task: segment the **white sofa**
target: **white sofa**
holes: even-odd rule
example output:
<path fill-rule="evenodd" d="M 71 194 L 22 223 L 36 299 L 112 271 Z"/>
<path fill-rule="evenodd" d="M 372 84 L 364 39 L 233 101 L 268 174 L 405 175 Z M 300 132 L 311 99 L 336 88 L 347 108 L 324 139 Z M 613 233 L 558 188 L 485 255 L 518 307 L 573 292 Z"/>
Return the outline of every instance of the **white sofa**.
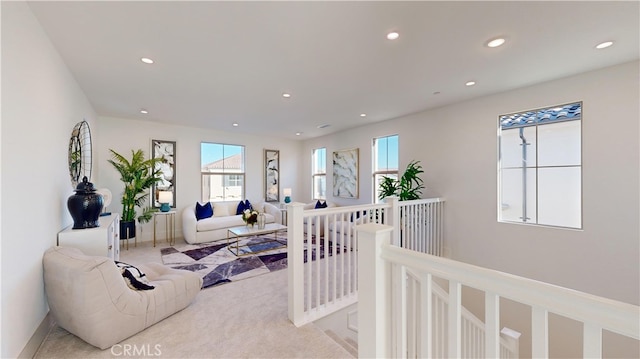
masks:
<path fill-rule="evenodd" d="M 236 215 L 238 203 L 236 200 L 232 202 L 212 202 L 213 212 L 213 216 L 205 219 L 197 220 L 195 209 L 195 203 L 183 210 L 182 217 L 182 228 L 185 241 L 190 244 L 203 243 L 226 239 L 228 229 L 234 227 L 245 225 L 241 215 Z M 252 204 L 253 209 L 265 214 L 266 219 L 266 223 L 282 223 L 282 213 L 279 207 L 267 202 L 262 203 Z"/>

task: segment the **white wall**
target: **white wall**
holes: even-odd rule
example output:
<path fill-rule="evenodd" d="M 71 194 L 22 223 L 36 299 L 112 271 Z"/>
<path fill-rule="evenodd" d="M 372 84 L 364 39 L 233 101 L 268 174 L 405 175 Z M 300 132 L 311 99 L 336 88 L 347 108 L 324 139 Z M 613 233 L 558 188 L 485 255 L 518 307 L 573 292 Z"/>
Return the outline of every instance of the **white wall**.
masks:
<path fill-rule="evenodd" d="M 94 182 L 96 186 L 109 188 L 113 195 L 113 201 L 108 210 L 115 213 L 121 213 L 120 200 L 123 188 L 118 174 L 107 161 L 111 157 L 109 149 L 129 157 L 131 150 L 143 149 L 148 159 L 151 151 L 151 139 L 176 141 L 176 169 L 175 176 L 177 205 L 176 236 L 182 237 L 181 211 L 187 206 L 193 204 L 201 199 L 200 142 L 211 142 L 240 145 L 245 145 L 246 177 L 246 198 L 255 203 L 264 201 L 264 149 L 280 150 L 280 191 L 287 186 L 293 188 L 295 193 L 302 174 L 299 170 L 300 152 L 301 143 L 297 141 L 219 131 L 128 119 L 107 117 L 100 117 L 98 121 L 98 136 L 100 145 L 95 150 L 99 175 Z M 138 240 L 151 240 L 153 235 L 152 222 L 138 227 Z M 158 226 L 159 231 L 164 230 L 164 226 Z M 281 202 L 285 198 L 281 195 Z"/>
<path fill-rule="evenodd" d="M 445 232 L 455 259 L 635 304 L 640 304 L 639 230 L 638 221 L 639 215 L 639 144 L 638 138 L 639 98 L 638 61 L 627 64 L 480 99 L 430 112 L 424 119 L 422 128 L 425 133 L 446 135 L 429 137 L 428 141 L 446 157 L 431 151 L 424 161 L 431 163 L 435 177 L 431 182 L 447 199 L 446 225 Z M 497 115 L 573 101 L 583 101 L 583 198 L 583 230 L 579 231 L 500 223 L 496 221 L 497 204 L 495 199 L 497 195 L 495 162 L 497 145 L 495 130 Z M 580 351 L 580 345 L 571 345 L 571 337 L 553 341 L 550 349 L 553 356 L 575 357 Z M 516 314 L 510 324 L 526 334 L 528 329 L 527 311 L 508 305 L 503 309 Z M 606 341 L 605 350 L 623 345 Z M 526 335 L 523 341 L 525 352 L 530 344 Z M 555 329 L 556 336 L 564 336 L 564 331 Z M 438 173 L 444 173 L 448 178 L 439 178 Z"/>
<path fill-rule="evenodd" d="M 82 91 L 26 4 L 22 2 L 1 2 L 2 8 L 2 158 L 1 162 L 2 190 L 1 264 L 2 272 L 2 328 L 0 358 L 17 357 L 47 313 L 48 309 L 43 285 L 42 256 L 46 249 L 56 244 L 56 233 L 73 222 L 66 208 L 67 197 L 73 193 L 68 171 L 67 154 L 70 134 L 75 124 L 86 119 L 94 129 L 96 115 Z"/>
<path fill-rule="evenodd" d="M 426 172 L 423 177 L 427 188 L 424 197 L 438 195 L 446 198 L 446 234 L 453 258 L 474 264 L 505 271 L 632 303 L 639 303 L 639 203 L 639 104 L 638 61 L 585 74 L 441 108 L 328 136 L 306 141 L 303 152 L 309 155 L 303 158 L 306 168 L 310 168 L 310 152 L 314 147 L 327 146 L 327 157 L 336 149 L 360 147 L 360 200 L 352 202 L 366 202 L 371 200 L 371 139 L 376 136 L 399 133 L 401 170 L 413 159 L 420 160 Z M 583 100 L 583 213 L 584 227 L 583 231 L 497 223 L 497 117 L 501 114 L 564 103 Z M 328 188 L 332 181 L 331 164 L 328 164 Z M 310 194 L 310 181 L 305 181 L 305 191 Z M 613 274 L 618 280 L 609 280 Z M 352 204 L 345 199 L 342 204 Z"/>
<path fill-rule="evenodd" d="M 428 172 L 427 183 L 447 199 L 447 221 L 445 230 L 455 259 L 528 277 L 636 304 L 640 304 L 639 291 L 639 194 L 639 87 L 638 61 L 627 64 L 480 99 L 426 113 L 405 123 L 417 129 L 407 136 L 408 146 L 417 152 L 427 144 L 422 159 Z M 496 221 L 497 204 L 496 135 L 497 116 L 505 113 L 583 100 L 583 216 L 584 230 L 580 231 L 500 223 Z"/>
<path fill-rule="evenodd" d="M 307 140 L 301 153 L 302 168 L 305 176 L 302 180 L 301 192 L 294 200 L 300 202 L 310 202 L 312 198 L 311 167 L 311 157 L 314 149 L 325 147 L 327 159 L 326 164 L 326 196 L 328 201 L 334 202 L 342 206 L 365 204 L 374 202 L 373 195 L 373 182 L 372 171 L 373 167 L 372 152 L 372 144 L 373 138 L 397 134 L 399 133 L 394 121 L 385 121 L 368 126 Z M 359 148 L 359 163 L 358 167 L 359 185 L 359 197 L 355 199 L 333 197 L 333 151 Z M 399 146 L 400 168 L 404 168 L 413 157 L 403 155 L 404 145 L 401 138 Z"/>
<path fill-rule="evenodd" d="M 625 64 L 420 113 L 344 132 L 337 136 L 328 136 L 306 141 L 304 153 L 326 144 L 328 157 L 335 149 L 360 147 L 361 196 L 371 197 L 371 138 L 394 133 L 399 134 L 401 171 L 410 160 L 420 160 L 426 172 L 423 177 L 427 190 L 424 197 L 441 196 L 445 198 L 445 237 L 453 259 L 519 275 L 630 303 L 640 304 L 639 182 L 639 120 L 640 116 L 639 61 Z M 583 100 L 583 230 L 571 230 L 501 223 L 497 222 L 497 120 L 499 115 L 571 102 Z M 331 165 L 328 164 L 328 185 L 332 181 Z M 517 308 L 505 307 L 505 311 L 523 312 Z M 530 342 L 525 339 L 523 350 L 529 350 Z M 551 352 L 559 356 L 572 354 Z M 516 324 L 527 326 L 526 320 Z M 342 204 L 353 204 L 343 200 Z"/>

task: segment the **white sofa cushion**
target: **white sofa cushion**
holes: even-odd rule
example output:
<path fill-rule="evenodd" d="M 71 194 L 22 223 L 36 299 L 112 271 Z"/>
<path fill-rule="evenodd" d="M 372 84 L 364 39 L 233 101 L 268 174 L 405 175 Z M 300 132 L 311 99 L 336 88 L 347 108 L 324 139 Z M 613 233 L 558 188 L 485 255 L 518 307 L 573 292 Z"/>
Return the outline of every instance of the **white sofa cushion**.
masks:
<path fill-rule="evenodd" d="M 233 203 L 227 202 L 213 202 L 212 205 L 213 205 L 213 209 L 214 217 L 223 217 L 228 216 L 235 215 L 236 206 L 233 205 Z M 231 207 L 235 207 L 233 209 L 229 208 Z"/>
<path fill-rule="evenodd" d="M 245 224 L 243 220 L 241 215 L 227 216 L 223 217 L 219 217 L 214 215 L 214 217 L 208 218 L 197 222 L 197 230 L 198 232 L 214 230 L 224 228 L 228 228 L 233 227 L 240 226 Z"/>

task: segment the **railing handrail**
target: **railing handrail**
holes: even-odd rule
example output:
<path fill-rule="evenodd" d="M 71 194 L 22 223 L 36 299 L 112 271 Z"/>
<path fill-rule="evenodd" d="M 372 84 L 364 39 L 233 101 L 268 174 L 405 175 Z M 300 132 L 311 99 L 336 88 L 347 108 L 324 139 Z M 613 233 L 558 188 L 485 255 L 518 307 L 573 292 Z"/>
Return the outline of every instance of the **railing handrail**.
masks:
<path fill-rule="evenodd" d="M 446 201 L 444 200 L 446 199 L 438 197 L 436 198 L 431 198 L 421 199 L 402 201 L 398 201 L 399 205 L 402 206 L 406 206 L 418 204 L 434 203 Z"/>
<path fill-rule="evenodd" d="M 352 212 L 373 210 L 378 209 L 391 208 L 390 204 L 383 203 L 379 204 L 367 204 L 363 205 L 343 206 L 330 207 L 326 208 L 318 209 L 307 209 L 303 211 L 303 216 L 304 218 L 316 216 L 328 216 L 336 214 L 352 213 Z"/>
<path fill-rule="evenodd" d="M 375 204 L 366 204 L 360 205 L 340 206 L 318 209 L 312 208 L 303 210 L 303 217 L 307 217 L 321 215 L 327 215 L 347 213 L 366 210 L 390 208 L 393 206 L 389 203 L 377 203 Z M 443 202 L 446 199 L 438 197 L 439 198 L 430 198 L 413 200 L 403 201 L 398 201 L 398 206 L 409 206 L 418 204 L 422 204 Z"/>
<path fill-rule="evenodd" d="M 415 270 L 431 273 L 435 276 L 453 280 L 469 286 L 529 305 L 543 308 L 549 311 L 581 322 L 597 324 L 603 329 L 629 337 L 640 340 L 640 307 L 635 305 L 582 292 L 502 272 L 413 251 L 384 243 L 382 247 L 381 255 L 383 259 L 390 262 L 408 266 Z"/>

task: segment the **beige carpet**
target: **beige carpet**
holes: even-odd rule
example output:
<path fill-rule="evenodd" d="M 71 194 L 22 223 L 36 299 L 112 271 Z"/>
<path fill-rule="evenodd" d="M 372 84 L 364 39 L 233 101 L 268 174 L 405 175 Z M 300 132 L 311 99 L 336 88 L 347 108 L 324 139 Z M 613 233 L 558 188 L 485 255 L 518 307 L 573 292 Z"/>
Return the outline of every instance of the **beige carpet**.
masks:
<path fill-rule="evenodd" d="M 351 354 L 331 339 L 320 329 L 312 324 L 297 328 L 287 319 L 287 271 L 278 271 L 217 287 L 203 289 L 189 307 L 111 348 L 103 351 L 88 344 L 64 330 L 56 326 L 36 354 L 35 358 L 86 358 L 123 357 L 194 358 L 354 358 Z M 127 347 L 131 350 L 127 356 L 124 351 Z M 133 355 L 133 350 L 138 350 L 137 355 Z"/>

